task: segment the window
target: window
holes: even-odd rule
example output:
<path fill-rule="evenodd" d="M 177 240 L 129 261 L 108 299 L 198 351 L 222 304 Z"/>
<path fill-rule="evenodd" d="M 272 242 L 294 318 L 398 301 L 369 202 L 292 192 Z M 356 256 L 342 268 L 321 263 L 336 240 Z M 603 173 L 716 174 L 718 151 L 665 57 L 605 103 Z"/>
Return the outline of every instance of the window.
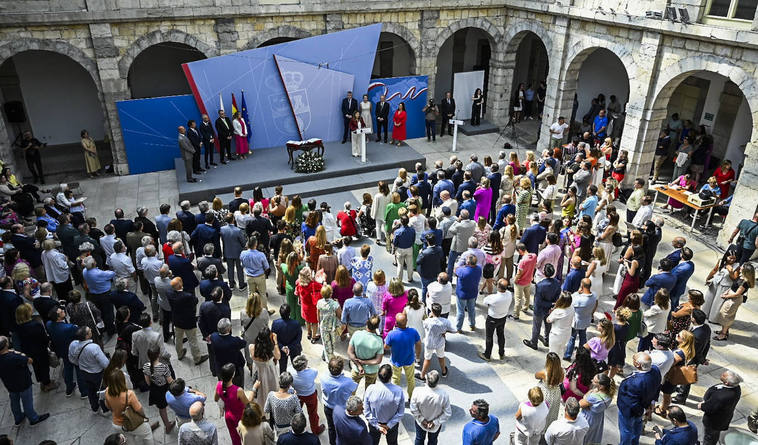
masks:
<path fill-rule="evenodd" d="M 758 5 L 758 0 L 710 0 L 708 10 L 708 16 L 716 18 L 747 20 L 751 21 L 754 19 Z"/>

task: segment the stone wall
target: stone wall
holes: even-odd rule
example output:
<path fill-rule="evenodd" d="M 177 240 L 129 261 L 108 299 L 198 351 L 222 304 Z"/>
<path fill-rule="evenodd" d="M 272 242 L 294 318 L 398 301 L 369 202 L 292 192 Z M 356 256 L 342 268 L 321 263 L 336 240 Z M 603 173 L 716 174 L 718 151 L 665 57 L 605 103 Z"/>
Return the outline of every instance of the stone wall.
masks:
<path fill-rule="evenodd" d="M 75 59 L 93 78 L 105 112 L 107 129 L 118 173 L 128 172 L 114 101 L 130 98 L 126 80 L 131 63 L 146 47 L 163 42 L 179 42 L 193 47 L 209 57 L 256 47 L 267 40 L 280 37 L 299 38 L 375 23 L 385 23 L 384 31 L 394 33 L 408 43 L 415 58 L 415 73 L 429 76 L 430 90 L 434 91 L 437 56 L 444 42 L 458 30 L 470 27 L 483 30 L 489 38 L 492 51 L 488 89 L 488 118 L 503 126 L 507 121 L 518 46 L 528 32 L 537 36 L 547 48 L 549 63 L 546 100 L 540 142 L 549 140 L 549 126 L 561 113 L 569 116 L 582 62 L 597 48 L 606 48 L 616 54 L 628 73 L 630 92 L 622 144 L 632 155 L 629 177 L 646 176 L 670 95 L 682 79 L 700 69 L 722 74 L 739 86 L 749 102 L 754 122 L 758 128 L 758 33 L 742 27 L 727 28 L 695 23 L 688 25 L 644 18 L 645 10 L 661 10 L 667 5 L 687 8 L 693 21 L 702 16 L 705 0 L 624 0 L 613 5 L 595 0 L 554 1 L 504 0 L 407 0 L 401 3 L 389 0 L 342 2 L 319 0 L 177 0 L 172 8 L 162 7 L 157 0 L 38 0 L 24 2 L 3 2 L 0 6 L 0 64 L 20 51 L 35 49 L 59 52 Z M 756 129 L 746 150 L 746 167 L 740 179 L 738 211 L 730 213 L 728 225 L 758 207 L 758 176 L 753 175 L 758 144 Z M 10 158 L 11 151 L 5 126 L 0 120 L 0 157 Z"/>

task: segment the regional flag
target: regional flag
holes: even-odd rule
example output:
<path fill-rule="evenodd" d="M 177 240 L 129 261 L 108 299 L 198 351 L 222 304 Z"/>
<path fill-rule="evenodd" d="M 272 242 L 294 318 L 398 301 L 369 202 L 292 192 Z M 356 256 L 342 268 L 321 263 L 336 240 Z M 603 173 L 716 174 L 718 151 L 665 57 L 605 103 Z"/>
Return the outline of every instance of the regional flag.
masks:
<path fill-rule="evenodd" d="M 245 123 L 247 130 L 247 139 L 249 143 L 251 137 L 250 124 L 248 112 L 247 108 L 244 94 L 244 90 L 240 93 L 242 94 L 241 101 L 241 111 L 240 109 L 242 119 Z"/>

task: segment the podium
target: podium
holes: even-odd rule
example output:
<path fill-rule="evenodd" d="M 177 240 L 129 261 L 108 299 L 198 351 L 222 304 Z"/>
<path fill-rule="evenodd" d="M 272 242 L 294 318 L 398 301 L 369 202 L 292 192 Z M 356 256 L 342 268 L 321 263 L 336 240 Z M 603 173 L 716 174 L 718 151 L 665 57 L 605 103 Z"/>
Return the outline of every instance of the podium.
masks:
<path fill-rule="evenodd" d="M 449 123 L 450 124 L 454 125 L 453 133 L 452 152 L 456 152 L 457 150 L 457 136 L 458 128 L 459 126 L 464 124 L 463 120 L 451 119 L 450 118 Z"/>
<path fill-rule="evenodd" d="M 353 131 L 353 133 L 360 136 L 361 152 L 361 163 L 367 163 L 366 156 L 366 135 L 373 133 L 371 128 L 364 127 Z"/>

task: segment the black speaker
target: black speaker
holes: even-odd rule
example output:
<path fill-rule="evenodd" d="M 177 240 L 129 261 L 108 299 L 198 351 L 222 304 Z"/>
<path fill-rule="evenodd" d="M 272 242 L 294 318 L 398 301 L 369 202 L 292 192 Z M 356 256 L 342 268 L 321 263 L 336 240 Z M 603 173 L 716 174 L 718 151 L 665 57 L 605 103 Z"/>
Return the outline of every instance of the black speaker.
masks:
<path fill-rule="evenodd" d="M 7 119 L 8 123 L 22 123 L 26 122 L 26 118 L 24 110 L 24 104 L 20 101 L 9 101 L 4 104 L 4 109 Z"/>

